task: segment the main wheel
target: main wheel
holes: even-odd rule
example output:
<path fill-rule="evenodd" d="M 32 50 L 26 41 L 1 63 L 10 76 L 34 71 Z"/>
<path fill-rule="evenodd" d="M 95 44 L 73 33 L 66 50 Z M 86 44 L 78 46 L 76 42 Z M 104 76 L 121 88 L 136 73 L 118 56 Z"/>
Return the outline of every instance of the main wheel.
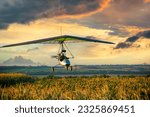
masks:
<path fill-rule="evenodd" d="M 53 66 L 52 69 L 53 73 L 55 70 Z"/>
<path fill-rule="evenodd" d="M 70 66 L 70 70 L 72 71 L 73 70 L 73 66 Z"/>
<path fill-rule="evenodd" d="M 66 68 L 68 72 L 68 65 Z"/>

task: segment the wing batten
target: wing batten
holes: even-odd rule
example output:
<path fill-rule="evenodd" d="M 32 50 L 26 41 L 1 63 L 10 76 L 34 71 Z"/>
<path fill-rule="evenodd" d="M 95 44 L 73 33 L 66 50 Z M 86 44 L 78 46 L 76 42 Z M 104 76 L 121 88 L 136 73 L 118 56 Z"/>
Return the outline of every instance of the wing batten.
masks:
<path fill-rule="evenodd" d="M 1 47 L 0 48 L 10 47 L 17 46 L 25 45 L 32 44 L 43 43 L 46 42 L 44 43 L 48 42 L 50 45 L 50 43 L 54 44 L 59 43 L 66 41 L 86 41 L 91 42 L 104 43 L 109 44 L 113 44 L 115 43 L 111 42 L 95 39 L 83 37 L 81 37 L 66 35 L 62 35 L 64 36 L 59 36 L 53 37 L 42 39 L 36 40 L 25 42 L 17 43 L 15 44 L 5 45 Z"/>

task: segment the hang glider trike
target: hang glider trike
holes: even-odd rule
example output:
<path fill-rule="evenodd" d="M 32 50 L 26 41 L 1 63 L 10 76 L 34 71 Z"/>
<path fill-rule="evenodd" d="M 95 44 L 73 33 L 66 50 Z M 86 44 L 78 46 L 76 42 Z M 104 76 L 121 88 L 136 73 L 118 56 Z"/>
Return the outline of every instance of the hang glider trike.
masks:
<path fill-rule="evenodd" d="M 60 36 L 53 37 L 42 39 L 36 40 L 25 42 L 13 44 L 1 46 L 0 48 L 12 47 L 17 46 L 25 45 L 34 44 L 42 43 L 45 44 L 43 43 L 50 44 L 59 44 L 60 46 L 59 50 L 56 56 L 52 56 L 52 58 L 56 58 L 58 61 L 58 65 L 63 66 L 68 70 L 71 69 L 69 70 L 73 70 L 73 65 L 72 67 L 70 60 L 68 60 L 75 57 L 73 55 L 67 46 L 66 42 L 81 42 L 85 41 L 90 42 L 102 43 L 109 44 L 115 44 L 112 42 L 110 42 L 97 39 L 90 37 L 82 37 L 67 35 L 64 35 Z M 70 52 L 71 57 L 68 57 L 66 53 L 67 51 L 68 49 L 69 54 Z M 53 67 L 52 68 L 53 72 L 54 70 L 57 65 Z"/>

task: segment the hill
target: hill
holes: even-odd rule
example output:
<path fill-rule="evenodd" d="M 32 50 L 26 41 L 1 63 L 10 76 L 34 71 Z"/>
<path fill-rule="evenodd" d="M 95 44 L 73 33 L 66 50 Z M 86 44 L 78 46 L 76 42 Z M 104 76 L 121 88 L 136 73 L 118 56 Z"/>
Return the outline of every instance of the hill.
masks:
<path fill-rule="evenodd" d="M 29 59 L 26 59 L 21 56 L 15 56 L 17 57 L 11 58 L 7 60 L 2 63 L 1 62 L 1 66 L 35 66 L 38 64 Z"/>

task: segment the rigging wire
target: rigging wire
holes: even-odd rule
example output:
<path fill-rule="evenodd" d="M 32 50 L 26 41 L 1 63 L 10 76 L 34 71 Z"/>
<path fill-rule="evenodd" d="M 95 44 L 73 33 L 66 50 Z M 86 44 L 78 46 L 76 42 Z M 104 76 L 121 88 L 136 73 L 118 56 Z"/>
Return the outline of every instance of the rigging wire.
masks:
<path fill-rule="evenodd" d="M 64 44 L 66 48 L 69 52 L 71 56 L 71 57 L 73 60 L 74 56 L 66 44 L 65 42 Z"/>

